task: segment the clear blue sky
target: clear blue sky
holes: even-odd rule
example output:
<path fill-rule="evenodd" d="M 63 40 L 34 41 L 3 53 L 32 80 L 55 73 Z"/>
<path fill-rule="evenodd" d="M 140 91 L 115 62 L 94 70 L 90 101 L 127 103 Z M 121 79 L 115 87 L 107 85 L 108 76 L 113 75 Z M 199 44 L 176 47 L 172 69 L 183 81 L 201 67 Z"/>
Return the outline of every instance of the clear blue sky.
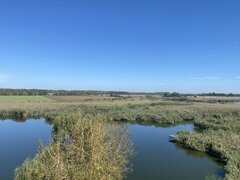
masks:
<path fill-rule="evenodd" d="M 240 0 L 234 0 L 20 0 L 6 0 L 0 2 L 0 87 L 19 88 L 73 89 L 123 90 L 128 91 L 157 91 L 200 92 L 227 92 L 240 93 Z"/>

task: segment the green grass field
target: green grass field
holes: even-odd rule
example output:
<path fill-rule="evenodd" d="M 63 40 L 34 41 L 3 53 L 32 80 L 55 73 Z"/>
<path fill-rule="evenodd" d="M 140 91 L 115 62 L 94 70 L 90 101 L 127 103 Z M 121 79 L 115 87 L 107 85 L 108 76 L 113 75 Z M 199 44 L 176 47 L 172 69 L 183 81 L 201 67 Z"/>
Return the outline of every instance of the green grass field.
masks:
<path fill-rule="evenodd" d="M 40 103 L 45 102 L 53 102 L 55 101 L 47 97 L 43 96 L 0 96 L 0 103 L 35 103 L 42 102 Z"/>

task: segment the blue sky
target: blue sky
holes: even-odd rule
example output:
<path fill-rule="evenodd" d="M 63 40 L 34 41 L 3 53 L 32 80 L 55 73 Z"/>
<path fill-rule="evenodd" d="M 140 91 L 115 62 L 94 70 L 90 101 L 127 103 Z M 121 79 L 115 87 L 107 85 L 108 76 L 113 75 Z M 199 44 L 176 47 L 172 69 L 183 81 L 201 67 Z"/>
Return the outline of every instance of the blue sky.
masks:
<path fill-rule="evenodd" d="M 138 91 L 172 91 L 197 93 L 202 92 L 227 92 L 240 93 L 240 1 L 236 0 L 111 0 L 27 0 L 9 0 L 0 2 L 0 87 L 17 88 L 71 89 L 84 89 Z"/>

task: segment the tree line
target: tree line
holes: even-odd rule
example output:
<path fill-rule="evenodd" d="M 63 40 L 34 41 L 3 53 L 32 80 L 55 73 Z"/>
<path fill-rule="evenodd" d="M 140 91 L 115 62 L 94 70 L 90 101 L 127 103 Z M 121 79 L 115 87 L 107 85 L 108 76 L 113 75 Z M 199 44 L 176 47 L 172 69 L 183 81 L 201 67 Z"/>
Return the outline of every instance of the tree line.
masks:
<path fill-rule="evenodd" d="M 15 95 L 26 96 L 32 96 L 36 95 L 45 96 L 52 96 L 50 95 L 56 96 L 73 95 L 71 96 L 84 95 L 107 95 L 115 97 L 122 95 L 147 95 L 145 96 L 152 95 L 157 95 L 165 97 L 177 97 L 196 96 L 222 96 L 229 97 L 240 96 L 240 94 L 236 94 L 230 93 L 229 94 L 223 93 L 217 93 L 213 92 L 209 93 L 191 94 L 190 93 L 186 94 L 187 93 L 169 92 L 136 92 L 116 91 L 105 91 L 85 90 L 56 90 L 36 89 L 10 89 L 0 88 L 0 95 L 3 96 Z"/>

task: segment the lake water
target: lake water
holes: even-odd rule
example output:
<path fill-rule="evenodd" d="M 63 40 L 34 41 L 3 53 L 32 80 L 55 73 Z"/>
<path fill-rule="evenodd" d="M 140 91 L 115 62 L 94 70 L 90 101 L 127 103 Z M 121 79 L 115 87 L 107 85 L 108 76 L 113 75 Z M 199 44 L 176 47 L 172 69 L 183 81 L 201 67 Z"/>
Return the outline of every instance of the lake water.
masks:
<path fill-rule="evenodd" d="M 203 179 L 208 175 L 214 175 L 224 176 L 223 165 L 203 153 L 187 150 L 179 145 L 172 143 L 168 141 L 170 134 L 176 134 L 177 131 L 182 130 L 193 130 L 193 125 L 180 125 L 173 127 L 164 128 L 160 127 L 139 125 L 129 125 L 131 136 L 135 147 L 136 155 L 131 159 L 133 166 L 133 172 L 128 176 L 127 180 L 135 180 L 148 179 L 155 180 L 164 179 L 168 180 L 175 179 L 193 180 Z M 35 120 L 31 119 L 23 122 L 18 122 L 11 120 L 0 120 L 0 179 L 9 180 L 13 179 L 13 172 L 16 167 L 21 165 L 27 157 L 33 157 L 38 152 L 39 142 L 40 140 L 46 144 L 50 139 L 52 126 L 47 124 L 44 119 Z"/>
<path fill-rule="evenodd" d="M 44 119 L 35 120 L 31 119 L 24 122 L 19 121 L 7 120 L 0 120 L 0 180 L 13 180 L 13 175 L 14 169 L 22 164 L 24 160 L 28 157 L 33 157 L 38 151 L 40 140 L 45 143 L 48 143 L 51 136 L 51 132 L 52 126 L 47 124 Z"/>
<path fill-rule="evenodd" d="M 204 153 L 199 152 L 185 149 L 179 145 L 169 142 L 169 135 L 176 134 L 180 130 L 193 130 L 193 125 L 180 125 L 175 127 L 163 128 L 152 126 L 134 125 L 130 125 L 130 129 L 135 148 L 137 155 L 132 159 L 133 165 L 133 172 L 129 175 L 128 180 L 143 180 L 147 179 L 156 180 L 162 179 L 163 180 L 174 180 L 178 179 L 189 180 L 204 180 L 206 176 L 213 175 L 224 176 L 223 165 L 215 160 Z"/>
<path fill-rule="evenodd" d="M 236 101 L 238 102 L 226 102 L 226 104 L 233 104 L 240 105 L 240 101 Z"/>

